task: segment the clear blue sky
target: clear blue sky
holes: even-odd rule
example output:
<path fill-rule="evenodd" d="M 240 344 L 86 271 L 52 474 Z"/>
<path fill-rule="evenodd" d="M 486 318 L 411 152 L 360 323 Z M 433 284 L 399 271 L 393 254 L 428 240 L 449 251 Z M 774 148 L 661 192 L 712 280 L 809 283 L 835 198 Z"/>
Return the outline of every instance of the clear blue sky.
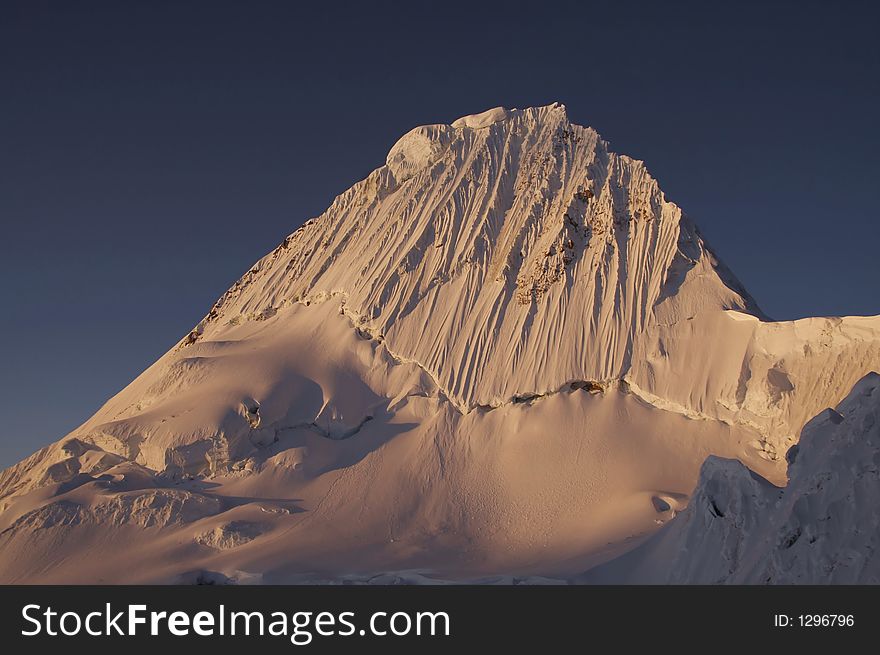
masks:
<path fill-rule="evenodd" d="M 878 220 L 880 49 L 876 3 L 554 2 L 389 3 L 199 2 L 49 2 L 29 0 L 0 3 L 0 272 L 8 294 L 0 318 L 0 464 L 8 465 L 74 428 L 189 330 L 239 275 L 303 221 L 322 212 L 335 195 L 382 163 L 389 147 L 408 129 L 501 105 L 518 107 L 562 101 L 575 122 L 596 127 L 616 151 L 644 159 L 670 198 L 686 209 L 769 315 L 776 317 L 880 313 L 880 226 Z"/>

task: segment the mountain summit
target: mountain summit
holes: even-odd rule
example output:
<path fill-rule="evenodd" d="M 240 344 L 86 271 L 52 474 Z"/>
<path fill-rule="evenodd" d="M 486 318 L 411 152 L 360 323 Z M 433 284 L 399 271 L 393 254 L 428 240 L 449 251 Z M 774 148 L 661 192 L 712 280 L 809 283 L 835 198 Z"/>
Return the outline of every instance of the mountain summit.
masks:
<path fill-rule="evenodd" d="M 368 579 L 387 570 L 406 578 L 576 574 L 629 549 L 685 507 L 707 455 L 738 459 L 774 483 L 785 480 L 784 456 L 809 418 L 841 401 L 860 377 L 880 365 L 880 317 L 827 318 L 771 323 L 677 205 L 668 201 L 642 162 L 612 152 L 594 130 L 570 123 L 563 105 L 518 110 L 501 108 L 409 131 L 392 147 L 383 165 L 338 197 L 321 217 L 309 220 L 235 282 L 191 332 L 73 433 L 0 474 L 0 579 L 6 582 L 260 580 Z M 128 565 L 134 551 L 142 564 L 136 571 Z"/>

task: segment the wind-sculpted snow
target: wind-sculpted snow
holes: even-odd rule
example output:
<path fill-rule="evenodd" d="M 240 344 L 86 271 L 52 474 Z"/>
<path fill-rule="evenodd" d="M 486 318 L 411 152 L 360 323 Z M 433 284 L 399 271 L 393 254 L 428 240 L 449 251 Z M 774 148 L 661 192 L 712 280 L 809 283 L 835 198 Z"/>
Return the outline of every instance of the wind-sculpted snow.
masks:
<path fill-rule="evenodd" d="M 410 131 L 392 149 L 386 165 L 339 197 L 325 214 L 304 226 L 258 264 L 222 298 L 189 339 L 218 339 L 230 321 L 267 318 L 291 302 L 315 302 L 336 293 L 359 326 L 383 337 L 391 350 L 429 370 L 458 407 L 501 403 L 520 392 L 544 392 L 562 385 L 567 379 L 618 379 L 628 370 L 635 342 L 655 320 L 653 306 L 668 297 L 665 321 L 684 319 L 707 307 L 758 311 L 729 273 L 716 274 L 717 261 L 677 206 L 668 202 L 641 162 L 611 153 L 595 131 L 570 124 L 563 107 L 556 105 L 497 115 L 494 121 L 458 121 L 461 127 L 429 126 Z M 699 267 L 699 294 L 688 294 L 687 270 Z"/>
<path fill-rule="evenodd" d="M 613 153 L 594 130 L 570 123 L 564 107 L 556 105 L 521 110 L 497 108 L 444 124 L 415 127 L 392 146 L 383 165 L 339 196 L 321 216 L 308 221 L 242 276 L 187 336 L 71 434 L 0 474 L 0 530 L 6 530 L 0 580 L 71 581 L 283 580 L 351 578 L 371 580 L 380 572 L 431 570 L 435 578 L 482 579 L 486 576 L 568 576 L 628 551 L 685 507 L 706 456 L 736 459 L 776 484 L 785 480 L 784 455 L 810 416 L 838 402 L 864 373 L 880 368 L 880 317 L 821 318 L 771 323 L 639 160 Z M 132 547 L 150 564 L 135 576 L 125 559 Z M 718 543 L 740 553 L 734 532 L 718 531 Z M 100 573 L 85 558 L 90 544 L 102 552 Z M 176 515 L 193 505 L 208 513 L 184 519 Z"/>

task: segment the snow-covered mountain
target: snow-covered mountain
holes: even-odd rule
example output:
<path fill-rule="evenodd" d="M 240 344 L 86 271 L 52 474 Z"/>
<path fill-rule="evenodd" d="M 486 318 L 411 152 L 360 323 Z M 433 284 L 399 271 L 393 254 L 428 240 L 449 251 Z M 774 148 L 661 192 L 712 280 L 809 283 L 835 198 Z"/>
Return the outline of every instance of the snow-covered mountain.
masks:
<path fill-rule="evenodd" d="M 228 290 L 193 331 L 70 435 L 0 474 L 0 581 L 142 582 L 211 579 L 286 581 L 405 571 L 457 580 L 499 575 L 571 576 L 631 549 L 685 506 L 708 455 L 737 459 L 773 483 L 785 481 L 785 454 L 809 418 L 838 403 L 867 372 L 880 369 L 880 317 L 821 318 L 771 323 L 676 205 L 668 201 L 641 161 L 612 153 L 594 130 L 571 124 L 562 105 L 521 110 L 495 109 L 452 122 L 415 128 L 393 145 L 385 164 L 338 197 L 325 213 L 296 230 Z"/>

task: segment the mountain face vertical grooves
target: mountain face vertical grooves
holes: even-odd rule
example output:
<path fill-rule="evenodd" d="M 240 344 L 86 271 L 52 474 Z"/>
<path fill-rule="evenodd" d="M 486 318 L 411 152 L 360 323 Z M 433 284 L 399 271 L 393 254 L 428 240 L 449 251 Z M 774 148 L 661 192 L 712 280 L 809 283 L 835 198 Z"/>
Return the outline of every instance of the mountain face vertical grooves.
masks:
<path fill-rule="evenodd" d="M 647 194 L 630 198 L 622 191 L 643 165 L 628 158 L 604 156 L 604 147 L 592 131 L 570 125 L 561 106 L 511 113 L 506 118 L 479 129 L 420 128 L 427 134 L 447 134 L 428 160 L 401 167 L 389 177 L 376 174 L 370 177 L 387 180 L 384 205 L 365 215 L 358 247 L 333 251 L 333 266 L 319 268 L 302 291 L 310 295 L 344 288 L 352 305 L 406 357 L 424 362 L 464 404 L 494 402 L 515 392 L 519 371 L 529 368 L 550 387 L 568 377 L 603 378 L 624 374 L 633 334 L 643 331 L 649 319 L 650 297 L 662 284 L 663 266 L 645 267 L 645 255 L 666 265 L 674 252 L 680 211 L 662 200 L 644 202 L 658 191 L 649 177 Z M 321 217 L 309 226 L 311 243 L 330 240 L 359 194 L 348 192 L 335 201 L 331 218 Z M 567 321 L 566 306 L 582 307 L 586 299 L 585 315 L 600 314 L 597 334 L 580 330 Z M 260 312 L 255 298 L 292 296 L 289 289 L 257 285 L 250 297 L 239 297 L 240 311 Z M 509 375 L 487 380 L 479 374 L 504 348 L 515 355 L 506 364 Z M 593 345 L 576 353 L 569 349 L 552 362 L 547 359 L 550 340 Z M 499 306 L 499 302 L 510 305 L 502 286 L 515 283 L 521 309 Z M 410 144 L 397 150 L 400 161 L 417 160 L 424 153 Z M 644 223 L 666 226 L 663 242 L 645 233 Z M 584 265 L 586 260 L 614 274 L 605 282 Z M 339 280 L 346 270 L 360 270 L 367 286 L 357 279 Z M 414 322 L 426 325 L 416 338 L 403 336 Z M 584 203 L 574 198 L 593 184 L 601 184 Z M 455 309 L 453 321 L 435 310 L 438 303 Z M 630 285 L 630 269 L 653 277 Z M 730 305 L 744 310 L 748 304 L 730 291 Z M 565 371 L 547 375 L 560 359 L 566 362 Z M 583 205 L 582 216 L 571 216 L 571 206 Z M 435 343 L 451 345 L 441 358 Z M 585 296 L 578 290 L 597 286 L 596 293 Z M 636 215 L 652 219 L 639 223 L 632 218 Z M 536 375 L 526 386 L 540 385 Z M 597 294 L 602 302 L 589 309 Z M 575 232 L 571 224 L 583 226 L 583 232 Z M 435 182 L 452 178 L 452 185 Z M 637 238 L 639 249 L 629 248 Z"/>
<path fill-rule="evenodd" d="M 259 262 L 222 300 L 192 334 L 211 340 L 226 321 L 263 313 L 293 301 L 345 292 L 347 305 L 373 333 L 381 333 L 395 353 L 428 369 L 460 406 L 495 405 L 521 392 L 545 392 L 571 379 L 629 379 L 654 394 L 658 368 L 645 351 L 662 347 L 656 332 L 714 310 L 732 310 L 763 318 L 763 314 L 677 206 L 667 200 L 641 161 L 611 153 L 594 130 L 571 124 L 562 105 L 520 110 L 492 110 L 471 121 L 414 128 L 392 148 L 385 165 L 335 199 L 329 210 L 287 238 L 281 248 Z M 725 414 L 706 404 L 704 388 L 686 389 L 673 400 L 713 417 Z"/>

